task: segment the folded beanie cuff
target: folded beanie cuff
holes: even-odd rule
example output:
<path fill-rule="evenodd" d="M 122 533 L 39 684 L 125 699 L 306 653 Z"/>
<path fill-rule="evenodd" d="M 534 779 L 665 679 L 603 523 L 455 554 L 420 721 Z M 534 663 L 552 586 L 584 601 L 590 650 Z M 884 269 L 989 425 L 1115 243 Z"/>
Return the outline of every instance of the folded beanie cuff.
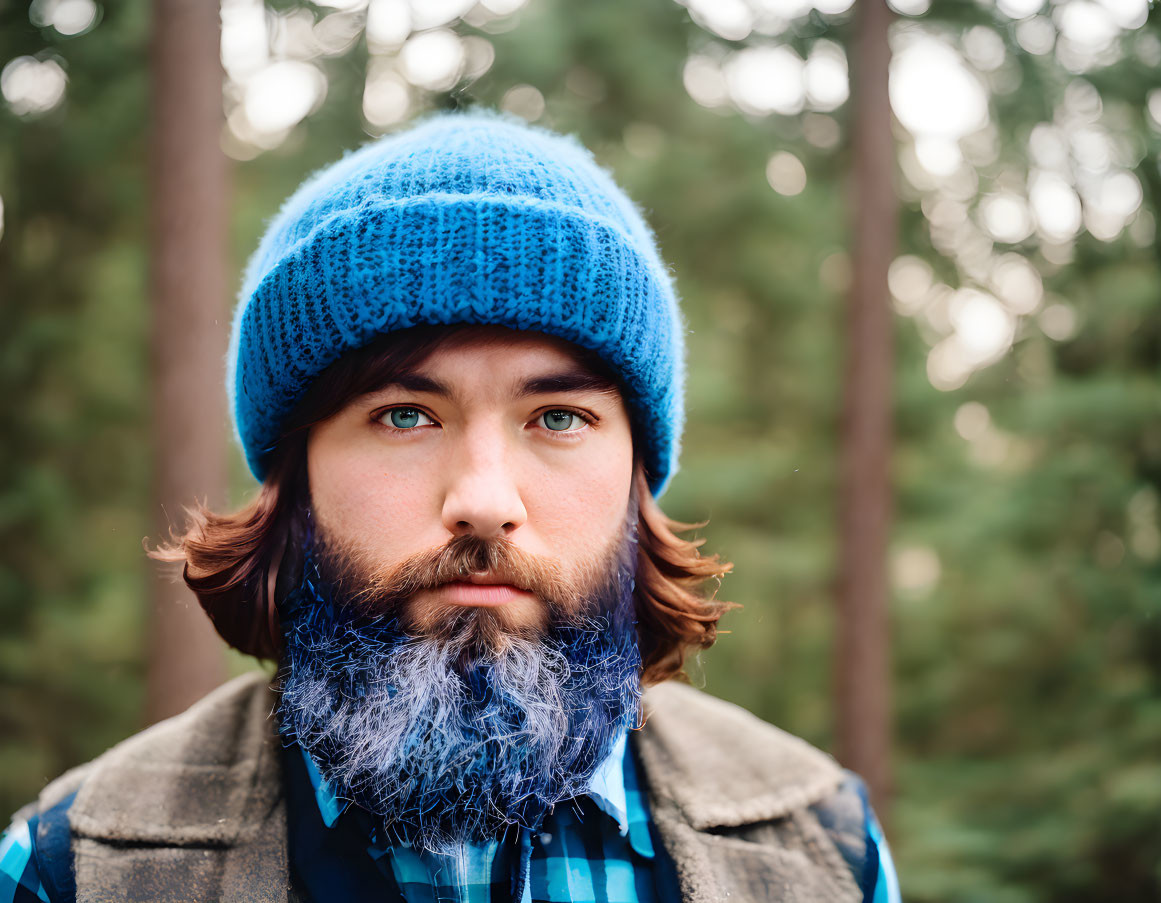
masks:
<path fill-rule="evenodd" d="M 669 276 L 655 254 L 645 255 L 618 224 L 586 211 L 534 197 L 487 194 L 430 193 L 418 197 L 370 202 L 323 219 L 268 266 L 236 321 L 228 384 L 239 438 L 254 476 L 264 480 L 285 420 L 313 382 L 333 361 L 384 334 L 422 324 L 500 325 L 550 334 L 596 352 L 622 377 L 630 415 L 645 447 L 640 450 L 654 496 L 662 495 L 676 467 L 683 421 L 683 327 Z"/>

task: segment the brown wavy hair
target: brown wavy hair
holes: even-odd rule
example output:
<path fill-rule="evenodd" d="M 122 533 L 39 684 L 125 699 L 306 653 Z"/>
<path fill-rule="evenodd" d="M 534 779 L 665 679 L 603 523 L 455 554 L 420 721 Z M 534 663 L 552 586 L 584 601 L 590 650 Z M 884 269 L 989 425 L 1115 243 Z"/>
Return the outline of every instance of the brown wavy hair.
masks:
<path fill-rule="evenodd" d="M 307 437 L 312 426 L 329 418 L 354 398 L 382 387 L 395 375 L 416 366 L 464 326 L 418 327 L 391 334 L 342 358 L 318 377 L 287 421 L 271 458 L 268 472 L 256 498 L 232 514 L 218 515 L 199 502 L 186 510 L 186 531 L 147 553 L 156 560 L 183 564 L 182 576 L 227 644 L 261 659 L 280 659 L 281 635 L 276 604 L 295 577 L 292 550 L 301 534 L 301 514 L 309 498 L 306 462 Z M 699 550 L 705 538 L 683 539 L 676 534 L 705 527 L 706 522 L 687 524 L 664 515 L 648 487 L 648 472 L 635 455 L 633 481 L 638 500 L 638 568 L 634 592 L 645 685 L 681 676 L 687 651 L 711 647 L 716 638 L 718 618 L 736 604 L 715 598 L 722 577 L 734 567 L 716 555 L 702 557 Z M 579 363 L 621 388 L 616 376 L 595 353 L 571 348 Z M 640 447 L 634 425 L 634 449 Z"/>

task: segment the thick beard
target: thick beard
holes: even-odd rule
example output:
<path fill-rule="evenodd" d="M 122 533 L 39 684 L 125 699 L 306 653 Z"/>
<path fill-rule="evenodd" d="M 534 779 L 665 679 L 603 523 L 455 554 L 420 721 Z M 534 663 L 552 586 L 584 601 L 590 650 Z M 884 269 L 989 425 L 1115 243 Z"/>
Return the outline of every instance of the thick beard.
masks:
<path fill-rule="evenodd" d="M 464 609 L 436 636 L 411 636 L 399 619 L 399 606 L 387 614 L 369 614 L 365 606 L 343 605 L 346 592 L 324 578 L 310 528 L 305 534 L 303 579 L 280 606 L 285 640 L 279 709 L 282 734 L 305 748 L 341 799 L 349 799 L 379 818 L 389 838 L 436 852 L 500 837 L 511 825 L 537 829 L 556 804 L 585 792 L 596 768 L 609 753 L 621 729 L 634 726 L 639 710 L 641 661 L 637 643 L 633 593 L 637 551 L 635 510 L 608 562 L 610 572 L 580 611 L 569 616 L 551 607 L 545 626 L 534 636 L 504 631 L 488 609 Z"/>

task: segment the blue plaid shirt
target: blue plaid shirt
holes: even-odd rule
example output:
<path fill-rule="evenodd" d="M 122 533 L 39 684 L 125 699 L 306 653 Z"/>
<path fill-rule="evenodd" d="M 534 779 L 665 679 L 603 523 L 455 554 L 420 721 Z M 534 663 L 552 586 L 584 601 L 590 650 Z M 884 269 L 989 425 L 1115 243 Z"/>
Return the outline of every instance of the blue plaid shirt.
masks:
<path fill-rule="evenodd" d="M 538 833 L 522 831 L 508 841 L 474 845 L 457 858 L 420 854 L 408 847 L 384 845 L 362 810 L 339 801 L 299 745 L 285 747 L 290 867 L 297 887 L 316 903 L 367 899 L 430 903 L 490 903 L 494 901 L 574 901 L 578 903 L 674 903 L 680 899 L 672 864 L 652 826 L 632 751 L 623 734 L 614 750 L 595 774 L 588 793 L 556 808 Z M 0 903 L 58 903 L 59 897 L 48 895 L 38 869 L 34 821 L 15 821 L 0 839 Z M 854 875 L 864 893 L 864 903 L 900 903 L 899 888 L 890 852 L 871 809 L 865 805 L 867 857 Z"/>
<path fill-rule="evenodd" d="M 316 903 L 356 899 L 402 899 L 409 903 L 489 903 L 512 900 L 521 903 L 677 903 L 680 898 L 671 861 L 654 837 L 644 793 L 640 790 L 634 758 L 623 731 L 590 782 L 588 793 L 555 808 L 538 831 L 512 829 L 504 839 L 469 845 L 455 855 L 439 855 L 387 842 L 359 808 L 338 799 L 309 756 L 298 745 L 287 747 L 288 810 L 292 866 L 297 881 Z M 360 868 L 350 869 L 350 848 L 367 852 Z"/>

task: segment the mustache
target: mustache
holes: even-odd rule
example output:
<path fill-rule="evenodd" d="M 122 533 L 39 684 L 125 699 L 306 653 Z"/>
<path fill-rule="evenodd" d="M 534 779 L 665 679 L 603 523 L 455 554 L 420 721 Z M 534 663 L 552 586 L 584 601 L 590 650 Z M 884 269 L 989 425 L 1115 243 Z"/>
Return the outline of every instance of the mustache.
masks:
<path fill-rule="evenodd" d="M 321 575 L 340 592 L 345 604 L 359 614 L 371 616 L 397 614 L 418 594 L 454 582 L 468 582 L 474 575 L 491 583 L 508 584 L 535 595 L 554 613 L 578 613 L 608 570 L 611 555 L 617 553 L 619 538 L 599 559 L 580 566 L 580 573 L 569 578 L 557 563 L 524 550 L 505 537 L 482 537 L 471 533 L 451 538 L 444 546 L 414 554 L 400 562 L 386 566 L 369 560 L 366 554 L 334 545 L 323 536 L 317 562 Z"/>

